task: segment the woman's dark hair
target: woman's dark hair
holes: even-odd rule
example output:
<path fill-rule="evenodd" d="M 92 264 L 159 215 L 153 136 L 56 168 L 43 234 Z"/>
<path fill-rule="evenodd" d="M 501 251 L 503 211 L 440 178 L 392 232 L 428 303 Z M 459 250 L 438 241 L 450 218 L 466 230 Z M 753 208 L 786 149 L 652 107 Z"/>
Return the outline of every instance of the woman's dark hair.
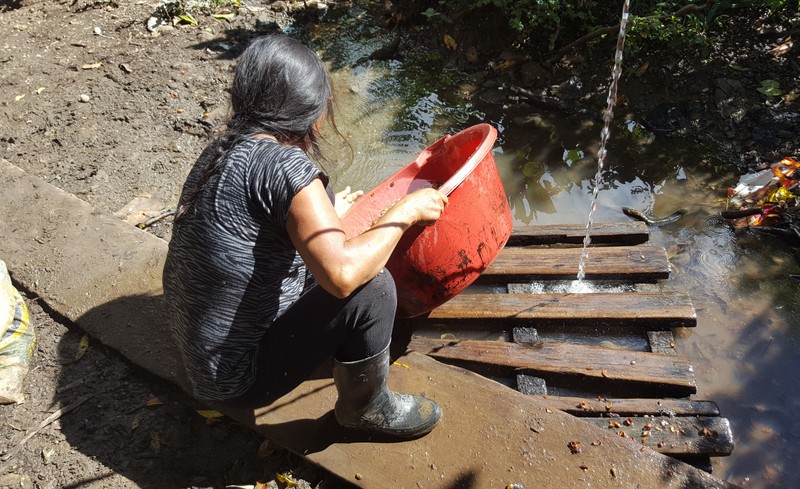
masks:
<path fill-rule="evenodd" d="M 272 135 L 280 143 L 296 146 L 316 157 L 324 159 L 319 149 L 315 124 L 324 113 L 333 124 L 332 87 L 328 74 L 321 60 L 312 50 L 298 41 L 280 34 L 274 34 L 254 39 L 238 58 L 231 90 L 232 114 L 226 124 L 223 132 L 212 142 L 210 160 L 203 172 L 190 198 L 177 210 L 176 219 L 182 215 L 211 176 L 216 173 L 222 164 L 228 151 L 243 139 L 259 133 Z"/>
<path fill-rule="evenodd" d="M 255 39 L 239 57 L 231 90 L 232 116 L 227 125 L 227 135 L 251 135 L 257 133 L 271 134 L 280 142 L 297 146 L 308 152 L 318 152 L 314 125 L 323 114 L 331 111 L 331 84 L 326 70 L 322 62 L 313 51 L 298 41 L 282 35 L 271 35 Z"/>

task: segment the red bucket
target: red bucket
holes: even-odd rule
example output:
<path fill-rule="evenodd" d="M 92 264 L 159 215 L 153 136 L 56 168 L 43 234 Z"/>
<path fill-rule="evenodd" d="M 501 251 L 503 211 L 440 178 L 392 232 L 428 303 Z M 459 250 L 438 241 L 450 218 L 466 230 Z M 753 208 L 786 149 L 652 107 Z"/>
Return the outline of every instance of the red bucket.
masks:
<path fill-rule="evenodd" d="M 412 227 L 404 235 L 386 265 L 398 285 L 398 317 L 413 317 L 425 314 L 456 295 L 469 285 L 490 265 L 509 238 L 513 224 L 509 205 L 491 151 L 497 136 L 497 130 L 488 124 L 478 124 L 451 136 L 445 136 L 427 148 L 412 162 L 360 198 L 341 219 L 348 238 L 356 236 L 369 229 L 385 210 L 406 194 L 421 188 L 436 186 L 450 198 L 440 219 L 431 227 Z"/>

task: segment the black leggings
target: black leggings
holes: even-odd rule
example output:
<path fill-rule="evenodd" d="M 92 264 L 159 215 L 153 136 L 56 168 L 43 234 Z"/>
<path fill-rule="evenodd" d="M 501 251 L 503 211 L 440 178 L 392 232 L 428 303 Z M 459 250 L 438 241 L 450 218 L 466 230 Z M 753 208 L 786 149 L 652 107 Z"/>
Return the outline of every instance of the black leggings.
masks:
<path fill-rule="evenodd" d="M 330 294 L 317 284 L 309 289 L 272 324 L 261 343 L 255 383 L 242 397 L 225 402 L 240 405 L 256 406 L 268 403 L 287 393 L 308 378 L 321 365 L 331 357 L 343 362 L 356 361 L 370 357 L 384 350 L 390 343 L 397 305 L 396 286 L 390 273 L 384 269 L 372 280 L 358 289 L 346 299 L 340 299 Z"/>

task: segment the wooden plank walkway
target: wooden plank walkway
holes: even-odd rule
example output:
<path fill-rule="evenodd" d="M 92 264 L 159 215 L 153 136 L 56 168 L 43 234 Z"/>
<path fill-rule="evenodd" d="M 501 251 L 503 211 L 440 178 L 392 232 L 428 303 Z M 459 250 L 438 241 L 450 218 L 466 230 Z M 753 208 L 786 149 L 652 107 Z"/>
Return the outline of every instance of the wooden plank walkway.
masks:
<path fill-rule="evenodd" d="M 535 226 L 515 229 L 509 242 L 476 285 L 424 316 L 405 322 L 413 336 L 408 349 L 494 376 L 506 376 L 520 391 L 538 397 L 553 407 L 584 419 L 623 438 L 636 441 L 655 450 L 708 467 L 708 457 L 729 455 L 734 446 L 730 425 L 713 402 L 688 398 L 696 392 L 696 381 L 690 359 L 677 353 L 672 328 L 697 326 L 695 308 L 686 292 L 671 290 L 658 282 L 669 278 L 670 266 L 664 248 L 648 243 L 649 234 L 645 223 L 633 221 L 625 223 L 595 223 L 586 271 L 588 284 L 610 281 L 624 291 L 604 291 L 603 286 L 590 293 L 552 292 L 557 281 L 575 280 L 585 227 L 581 225 Z M 509 341 L 472 340 L 469 332 L 476 329 L 492 331 L 494 337 L 505 336 Z M 601 340 L 611 330 L 642 349 Z M 507 293 L 487 293 L 481 284 L 505 285 Z M 417 330 L 428 332 L 428 336 L 413 335 Z M 430 337 L 430 332 L 439 332 L 441 337 Z M 607 392 L 614 392 L 616 397 L 610 399 Z"/>
<path fill-rule="evenodd" d="M 413 352 L 400 357 L 390 376 L 390 387 L 400 391 L 427 394 L 442 404 L 445 417 L 431 434 L 418 440 L 389 443 L 341 430 L 330 415 L 336 395 L 330 376 L 309 380 L 273 404 L 252 411 L 223 409 L 228 415 L 355 486 L 370 489 L 430 488 L 439 489 L 519 486 L 540 488 L 637 487 L 648 489 L 699 487 L 726 488 L 733 486 L 695 468 L 625 439 L 606 427 L 593 426 L 554 407 L 541 397 L 522 394 L 487 378 Z M 6 232 L 0 243 L 0 257 L 6 262 L 16 283 L 61 317 L 76 324 L 94 338 L 121 352 L 134 364 L 185 389 L 187 385 L 175 347 L 170 340 L 161 302 L 161 276 L 167 245 L 163 240 L 92 209 L 90 205 L 0 159 L 0 176 L 5 186 L 0 195 L 0 227 Z M 91 416 L 92 403 L 86 403 L 65 418 Z M 569 447 L 583 446 L 577 454 Z"/>
<path fill-rule="evenodd" d="M 533 249 L 506 247 L 480 277 L 481 282 L 497 282 L 506 283 L 539 279 L 575 279 L 578 267 L 581 249 L 576 247 L 570 248 L 547 248 Z M 591 280 L 623 278 L 641 281 L 664 279 L 668 278 L 670 270 L 665 248 L 647 245 L 624 247 L 595 247 L 587 260 L 585 270 L 587 278 Z"/>
<path fill-rule="evenodd" d="M 485 322 L 494 320 L 514 322 L 528 321 L 539 326 L 548 324 L 564 326 L 609 323 L 616 325 L 633 326 L 646 330 L 667 329 L 675 327 L 692 327 L 696 325 L 696 314 L 689 296 L 682 292 L 666 292 L 610 293 L 599 292 L 588 294 L 568 293 L 548 294 L 461 294 L 431 312 L 426 319 L 433 321 L 467 322 L 471 320 Z"/>
<path fill-rule="evenodd" d="M 625 350 L 615 350 L 599 347 L 576 344 L 549 342 L 521 343 L 493 341 L 434 339 L 417 337 L 411 340 L 408 349 L 440 359 L 461 360 L 468 362 L 526 370 L 540 374 L 551 374 L 607 383 L 613 382 L 623 384 L 657 386 L 667 392 L 685 396 L 697 391 L 691 365 L 686 357 Z"/>

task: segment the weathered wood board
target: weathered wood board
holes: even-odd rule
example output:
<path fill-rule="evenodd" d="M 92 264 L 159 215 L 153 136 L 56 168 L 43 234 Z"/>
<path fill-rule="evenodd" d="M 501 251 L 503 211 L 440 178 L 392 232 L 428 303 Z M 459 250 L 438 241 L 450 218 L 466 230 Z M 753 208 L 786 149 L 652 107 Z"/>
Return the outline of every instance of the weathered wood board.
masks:
<path fill-rule="evenodd" d="M 733 449 L 733 437 L 728 419 L 717 417 L 629 417 L 625 418 L 583 418 L 584 420 L 632 441 L 640 443 L 663 454 L 676 455 L 694 455 L 725 456 L 730 455 Z"/>
<path fill-rule="evenodd" d="M 694 374 L 687 358 L 679 355 L 667 355 L 565 343 L 545 342 L 520 344 L 511 342 L 468 340 L 455 340 L 414 337 L 409 344 L 408 349 L 442 359 L 470 362 L 515 369 L 524 369 L 538 374 L 580 377 L 597 381 L 625 383 L 634 386 L 657 386 L 665 391 L 681 395 L 688 395 L 697 391 Z"/>
<path fill-rule="evenodd" d="M 495 260 L 488 266 L 480 278 L 481 282 L 500 282 L 505 283 L 535 279 L 576 279 L 581 249 L 577 248 L 503 248 Z M 585 264 L 586 278 L 591 279 L 617 279 L 623 277 L 628 280 L 650 280 L 665 279 L 669 277 L 670 267 L 664 248 L 650 245 L 621 247 L 593 247 Z"/>
<path fill-rule="evenodd" d="M 677 327 L 692 327 L 696 325 L 696 313 L 690 297 L 684 292 L 624 292 L 616 293 L 509 294 L 460 294 L 427 314 L 427 320 L 446 322 L 487 321 L 495 320 L 514 321 L 529 321 L 539 326 L 548 325 L 570 326 L 609 323 L 619 326 L 637 327 L 646 330 Z"/>
<path fill-rule="evenodd" d="M 507 246 L 519 246 L 563 243 L 582 244 L 586 233 L 586 224 L 578 225 L 543 225 L 515 227 L 508 241 Z M 634 245 L 644 243 L 649 240 L 649 232 L 646 224 L 639 221 L 630 221 L 617 223 L 595 223 L 592 228 L 591 243 L 600 244 Z"/>
<path fill-rule="evenodd" d="M 539 396 L 539 398 L 546 402 L 551 406 L 578 417 L 595 417 L 604 415 L 629 416 L 720 416 L 719 407 L 713 401 L 698 401 L 686 399 L 662 399 L 602 398 L 598 399 L 564 396 Z"/>

